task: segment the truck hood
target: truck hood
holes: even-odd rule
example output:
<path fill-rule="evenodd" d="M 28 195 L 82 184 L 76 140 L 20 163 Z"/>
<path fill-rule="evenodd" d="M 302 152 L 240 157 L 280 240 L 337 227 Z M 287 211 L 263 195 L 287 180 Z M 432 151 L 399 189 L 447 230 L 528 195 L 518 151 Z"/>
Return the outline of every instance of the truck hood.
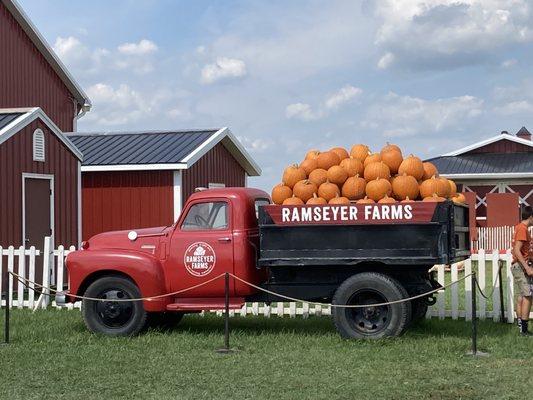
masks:
<path fill-rule="evenodd" d="M 115 249 L 132 250 L 143 252 L 155 255 L 159 255 L 161 240 L 167 237 L 170 227 L 156 227 L 154 228 L 133 229 L 129 230 L 107 232 L 95 235 L 88 240 L 89 246 L 87 250 Z M 131 234 L 135 231 L 135 235 Z"/>

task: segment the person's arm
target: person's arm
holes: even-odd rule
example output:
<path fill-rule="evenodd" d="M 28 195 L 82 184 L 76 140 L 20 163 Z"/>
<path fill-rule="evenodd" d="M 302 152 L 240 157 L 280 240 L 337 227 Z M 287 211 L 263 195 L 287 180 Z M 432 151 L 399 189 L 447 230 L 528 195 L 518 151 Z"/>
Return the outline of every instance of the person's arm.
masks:
<path fill-rule="evenodd" d="M 525 242 L 517 240 L 514 245 L 513 250 L 513 254 L 523 267 L 527 275 L 533 276 L 533 268 L 529 266 L 527 262 L 523 256 L 521 252 L 521 249 Z"/>

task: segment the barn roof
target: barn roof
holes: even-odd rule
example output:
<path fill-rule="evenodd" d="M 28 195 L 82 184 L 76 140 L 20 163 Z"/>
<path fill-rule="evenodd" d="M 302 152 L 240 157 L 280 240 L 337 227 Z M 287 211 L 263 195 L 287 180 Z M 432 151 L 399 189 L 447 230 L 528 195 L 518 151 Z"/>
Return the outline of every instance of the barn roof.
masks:
<path fill-rule="evenodd" d="M 187 169 L 217 144 L 221 142 L 241 165 L 249 176 L 260 176 L 261 170 L 239 141 L 227 127 L 220 129 L 155 131 L 114 132 L 70 133 L 67 137 L 80 149 L 84 156 L 82 171 L 98 171 L 183 169 Z"/>
<path fill-rule="evenodd" d="M 67 69 L 35 26 L 21 7 L 16 0 L 1 0 L 5 6 L 17 21 L 33 43 L 44 57 L 73 95 L 77 102 L 87 111 L 91 108 L 91 102 L 89 98 Z"/>
<path fill-rule="evenodd" d="M 466 154 L 455 156 L 446 156 L 438 157 L 427 160 L 433 163 L 437 168 L 440 174 L 446 177 L 459 179 L 478 178 L 483 178 L 487 179 L 492 178 L 533 177 L 533 152 L 523 152 L 521 153 L 488 153 Z"/>
<path fill-rule="evenodd" d="M 63 142 L 81 162 L 83 158 L 82 154 L 77 147 L 73 145 L 71 141 L 68 140 L 62 132 L 44 112 L 43 110 L 38 107 L 33 108 L 22 108 L 0 109 L 0 145 L 16 134 L 26 126 L 37 119 L 39 119 L 49 128 L 51 132 L 57 136 L 59 140 Z"/>
<path fill-rule="evenodd" d="M 473 144 L 459 149 L 443 155 L 444 156 L 455 156 L 463 154 L 482 147 L 487 145 L 498 141 L 507 140 L 528 146 L 529 147 L 533 148 L 533 141 L 525 139 L 506 133 L 502 133 L 481 141 L 477 142 Z"/>

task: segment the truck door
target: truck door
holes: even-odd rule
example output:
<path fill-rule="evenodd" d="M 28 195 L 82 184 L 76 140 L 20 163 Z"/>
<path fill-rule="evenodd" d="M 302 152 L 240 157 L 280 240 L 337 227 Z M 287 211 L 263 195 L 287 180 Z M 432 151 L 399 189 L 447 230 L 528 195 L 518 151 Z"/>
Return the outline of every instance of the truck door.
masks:
<path fill-rule="evenodd" d="M 225 272 L 233 272 L 234 259 L 233 254 L 233 240 L 231 210 L 230 203 L 224 199 L 197 200 L 189 204 L 173 234 L 170 244 L 170 252 L 167 264 L 167 275 L 170 280 L 169 285 L 172 291 L 176 291 L 193 286 L 211 279 Z M 212 283 L 179 295 L 179 297 L 215 297 L 224 296 L 224 278 L 220 278 Z M 230 279 L 230 287 L 233 291 L 233 279 Z"/>

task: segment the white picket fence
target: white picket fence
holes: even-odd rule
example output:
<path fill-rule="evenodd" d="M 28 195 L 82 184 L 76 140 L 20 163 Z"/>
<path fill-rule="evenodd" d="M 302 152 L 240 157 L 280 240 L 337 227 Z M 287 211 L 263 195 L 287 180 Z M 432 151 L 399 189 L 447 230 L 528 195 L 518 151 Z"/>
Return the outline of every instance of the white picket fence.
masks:
<path fill-rule="evenodd" d="M 502 226 L 500 227 L 477 227 L 478 239 L 471 242 L 471 247 L 473 251 L 478 251 L 479 249 L 483 249 L 487 251 L 491 251 L 496 249 L 500 250 L 505 249 L 510 249 L 512 246 L 512 242 L 514 230 L 514 226 Z M 533 234 L 533 227 L 529 227 L 530 234 Z"/>
<path fill-rule="evenodd" d="M 471 298 L 473 281 L 471 276 L 461 280 L 465 275 L 469 275 L 472 271 L 476 271 L 480 288 L 487 294 L 491 295 L 488 301 L 478 292 L 477 299 L 477 314 L 481 320 L 490 318 L 498 322 L 501 314 L 500 285 L 502 285 L 504 300 L 504 313 L 506 321 L 512 323 L 514 319 L 513 289 L 511 269 L 512 258 L 509 250 L 502 254 L 498 250 L 488 253 L 481 249 L 463 263 L 462 270 L 459 264 L 454 264 L 448 272 L 443 265 L 436 266 L 438 282 L 443 285 L 453 282 L 459 282 L 445 291 L 437 292 L 437 303 L 429 308 L 427 318 L 472 319 Z M 0 254 L 7 257 L 7 263 L 2 262 L 6 257 L 0 257 L 0 289 L 6 270 L 15 272 L 31 281 L 35 280 L 37 268 L 42 268 L 42 284 L 46 289 L 40 290 L 32 284 L 26 289 L 24 284 L 9 275 L 8 289 L 7 293 L 12 307 L 37 309 L 49 306 L 56 307 L 48 289 L 53 288 L 60 291 L 64 289 L 66 269 L 64 261 L 67 254 L 76 248 L 65 249 L 62 245 L 53 250 L 47 237 L 42 254 L 33 247 L 29 249 L 10 247 L 6 249 L 0 247 Z M 260 315 L 265 317 L 276 316 L 302 317 L 331 315 L 331 307 L 304 303 L 286 302 L 270 303 L 247 303 L 239 310 L 230 311 L 232 316 Z M 80 308 L 80 302 L 68 305 L 67 309 Z M 42 256 L 42 265 L 36 265 L 35 256 Z M 502 282 L 497 278 L 500 265 L 502 266 Z M 1 306 L 5 305 L 4 298 Z"/>

